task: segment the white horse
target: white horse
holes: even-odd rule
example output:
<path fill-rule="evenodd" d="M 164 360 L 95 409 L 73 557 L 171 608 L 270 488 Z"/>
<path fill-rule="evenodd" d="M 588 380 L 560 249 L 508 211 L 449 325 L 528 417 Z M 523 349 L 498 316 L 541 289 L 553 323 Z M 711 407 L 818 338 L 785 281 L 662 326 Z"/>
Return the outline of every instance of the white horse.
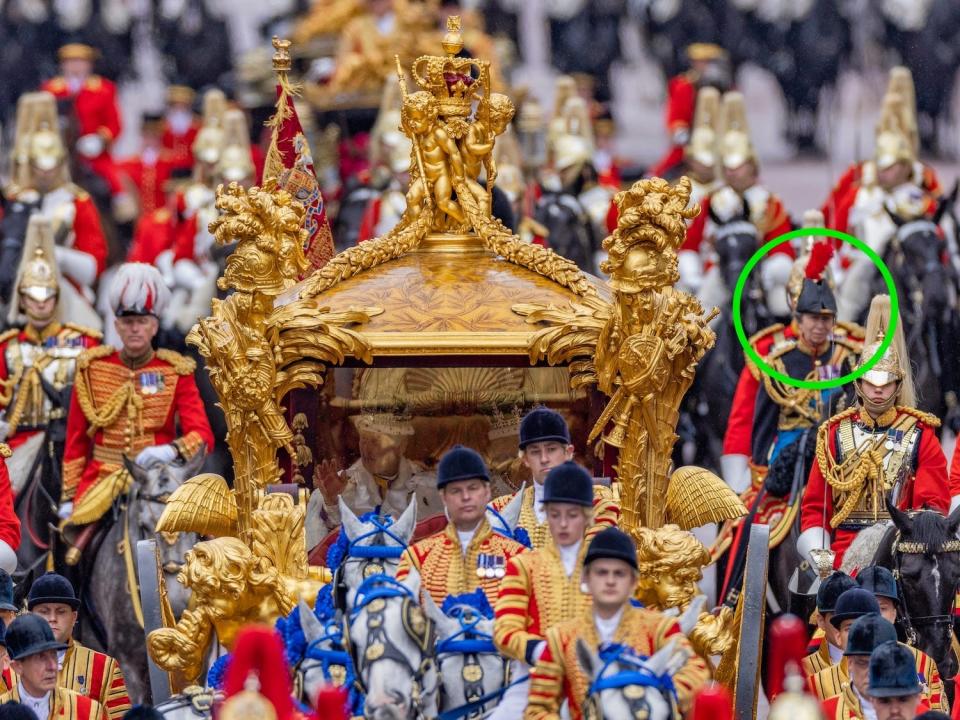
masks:
<path fill-rule="evenodd" d="M 586 675 L 592 679 L 583 708 L 584 720 L 620 720 L 624 718 L 647 718 L 651 720 L 671 720 L 680 716 L 672 689 L 672 676 L 689 660 L 690 650 L 677 646 L 675 639 L 648 658 L 639 657 L 623 646 L 609 646 L 596 653 L 582 639 L 578 639 L 576 649 L 578 661 Z"/>

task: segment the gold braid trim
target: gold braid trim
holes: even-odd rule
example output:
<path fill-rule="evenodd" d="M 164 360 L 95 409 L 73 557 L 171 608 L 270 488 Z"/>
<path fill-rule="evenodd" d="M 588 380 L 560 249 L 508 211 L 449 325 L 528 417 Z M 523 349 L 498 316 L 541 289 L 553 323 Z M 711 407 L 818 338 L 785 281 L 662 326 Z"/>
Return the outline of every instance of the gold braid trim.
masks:
<path fill-rule="evenodd" d="M 12 328 L 3 332 L 0 336 L 0 343 L 6 342 L 15 337 L 19 334 L 20 330 L 19 328 Z"/>
<path fill-rule="evenodd" d="M 155 356 L 159 359 L 170 364 L 178 375 L 184 376 L 193 374 L 196 369 L 196 362 L 191 358 L 171 350 L 167 349 L 160 349 L 156 351 Z"/>
<path fill-rule="evenodd" d="M 75 380 L 74 392 L 81 408 L 89 424 L 88 435 L 92 438 L 98 430 L 113 425 L 125 408 L 129 420 L 142 434 L 142 421 L 143 399 L 137 392 L 133 382 L 126 382 L 104 403 L 102 409 L 98 410 L 94 401 L 87 372 L 91 361 L 99 357 L 105 357 L 113 354 L 113 349 L 108 346 L 100 346 L 81 354 L 78 359 L 78 370 Z"/>
<path fill-rule="evenodd" d="M 939 418 L 931 414 L 912 407 L 904 406 L 896 406 L 897 411 L 913 416 L 926 425 L 932 428 L 940 427 L 941 421 Z"/>
<path fill-rule="evenodd" d="M 849 408 L 820 426 L 817 439 L 816 454 L 818 465 L 829 487 L 839 493 L 848 493 L 843 505 L 835 511 L 830 522 L 831 528 L 835 529 L 846 520 L 857 505 L 866 487 L 867 481 L 876 481 L 882 472 L 882 465 L 884 454 L 881 449 L 887 435 L 882 435 L 872 442 L 869 449 L 855 454 L 838 464 L 829 453 L 828 433 L 833 426 L 857 412 L 857 408 Z"/>
<path fill-rule="evenodd" d="M 20 378 L 17 384 L 19 390 L 15 401 L 7 416 L 7 421 L 9 425 L 8 433 L 11 437 L 16 433 L 22 419 L 28 400 L 32 400 L 35 407 L 39 407 L 43 401 L 43 392 L 41 378 L 43 370 L 55 359 L 51 355 L 44 354 L 38 362 L 16 374 Z"/>
<path fill-rule="evenodd" d="M 8 458 L 12 456 L 12 451 L 10 447 L 5 443 L 0 443 L 0 457 L 4 458 Z"/>
<path fill-rule="evenodd" d="M 65 322 L 64 327 L 101 341 L 103 336 L 101 332 L 93 328 L 85 326 L 72 322 Z"/>
<path fill-rule="evenodd" d="M 748 343 L 755 351 L 759 352 L 756 345 L 759 341 L 769 336 L 785 329 L 785 325 L 781 323 L 777 323 L 762 329 L 753 335 L 748 339 Z M 760 370 L 751 358 L 745 352 L 745 363 L 748 370 L 756 381 L 760 379 Z"/>

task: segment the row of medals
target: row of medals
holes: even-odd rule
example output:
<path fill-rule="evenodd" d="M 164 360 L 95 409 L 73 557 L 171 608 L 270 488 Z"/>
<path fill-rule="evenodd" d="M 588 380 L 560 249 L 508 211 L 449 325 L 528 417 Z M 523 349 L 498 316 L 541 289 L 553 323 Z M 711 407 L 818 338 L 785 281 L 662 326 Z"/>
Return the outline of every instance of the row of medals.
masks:
<path fill-rule="evenodd" d="M 479 554 L 477 558 L 477 566 L 476 573 L 479 578 L 494 579 L 499 579 L 505 577 L 505 570 L 506 558 L 502 556 L 496 556 L 484 554 Z"/>

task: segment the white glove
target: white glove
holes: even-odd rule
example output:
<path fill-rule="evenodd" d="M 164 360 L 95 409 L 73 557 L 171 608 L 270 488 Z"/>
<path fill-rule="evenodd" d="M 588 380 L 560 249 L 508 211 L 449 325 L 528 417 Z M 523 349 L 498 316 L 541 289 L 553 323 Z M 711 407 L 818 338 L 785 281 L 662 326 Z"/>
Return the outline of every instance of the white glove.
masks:
<path fill-rule="evenodd" d="M 721 474 L 724 480 L 733 491 L 739 495 L 746 491 L 751 485 L 752 480 L 748 457 L 742 454 L 727 454 L 720 457 Z"/>
<path fill-rule="evenodd" d="M 135 461 L 137 465 L 146 468 L 156 464 L 167 464 L 171 462 L 176 458 L 178 453 L 175 447 L 171 444 L 166 444 L 147 447 L 138 454 Z"/>
<path fill-rule="evenodd" d="M 97 157 L 105 150 L 105 143 L 102 137 L 96 133 L 92 133 L 79 137 L 76 143 L 76 148 L 79 153 L 85 157 L 93 159 Z"/>
<path fill-rule="evenodd" d="M 61 504 L 57 512 L 58 517 L 63 520 L 67 519 L 73 514 L 74 504 L 72 501 L 68 501 Z"/>
<path fill-rule="evenodd" d="M 10 425 L 6 421 L 0 420 L 0 442 L 5 441 L 9 433 Z"/>
<path fill-rule="evenodd" d="M 812 557 L 811 551 L 817 549 L 830 549 L 831 545 L 829 533 L 826 529 L 819 527 L 812 527 L 802 532 L 797 539 L 796 544 L 797 551 L 801 558 L 808 561 L 812 567 L 816 567 Z"/>
<path fill-rule="evenodd" d="M 91 287 L 96 280 L 97 270 L 96 260 L 88 253 L 64 246 L 57 245 L 54 249 L 57 263 L 62 272 L 83 287 Z"/>
<path fill-rule="evenodd" d="M 4 541 L 0 540 L 0 567 L 12 576 L 18 565 L 18 560 L 15 551 Z"/>
<path fill-rule="evenodd" d="M 951 497 L 950 502 L 949 514 L 953 512 L 960 504 L 960 495 L 955 495 Z"/>
<path fill-rule="evenodd" d="M 173 266 L 173 276 L 175 281 L 175 285 L 191 291 L 198 289 L 204 282 L 206 278 L 203 272 L 197 264 L 191 260 L 184 258 L 175 262 Z"/>

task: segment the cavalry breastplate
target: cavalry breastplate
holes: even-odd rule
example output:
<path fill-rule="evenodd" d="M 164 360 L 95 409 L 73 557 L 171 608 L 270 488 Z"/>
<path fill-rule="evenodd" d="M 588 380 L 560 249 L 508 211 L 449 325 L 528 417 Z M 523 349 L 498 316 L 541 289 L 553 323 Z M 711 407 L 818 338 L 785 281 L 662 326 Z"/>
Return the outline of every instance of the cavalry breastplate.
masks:
<path fill-rule="evenodd" d="M 43 387 L 45 383 L 58 393 L 73 383 L 77 358 L 84 348 L 82 335 L 69 336 L 62 333 L 51 337 L 40 344 L 21 341 L 15 338 L 8 342 L 5 351 L 5 360 L 9 374 L 12 393 L 12 398 L 7 407 L 6 420 L 21 430 L 41 428 L 45 427 L 51 418 L 51 413 L 56 413 L 60 418 L 67 408 L 55 407 Z"/>
<path fill-rule="evenodd" d="M 919 441 L 921 430 L 915 417 L 903 414 L 888 428 L 869 427 L 851 418 L 842 419 L 837 429 L 838 462 L 864 465 L 864 475 L 860 487 L 843 490 L 833 489 L 834 509 L 843 507 L 846 502 L 852 506 L 838 527 L 844 529 L 859 529 L 873 524 L 889 517 L 884 503 L 888 497 L 896 506 L 902 498 L 912 477 L 911 459 Z M 851 502 L 851 495 L 859 497 Z"/>

